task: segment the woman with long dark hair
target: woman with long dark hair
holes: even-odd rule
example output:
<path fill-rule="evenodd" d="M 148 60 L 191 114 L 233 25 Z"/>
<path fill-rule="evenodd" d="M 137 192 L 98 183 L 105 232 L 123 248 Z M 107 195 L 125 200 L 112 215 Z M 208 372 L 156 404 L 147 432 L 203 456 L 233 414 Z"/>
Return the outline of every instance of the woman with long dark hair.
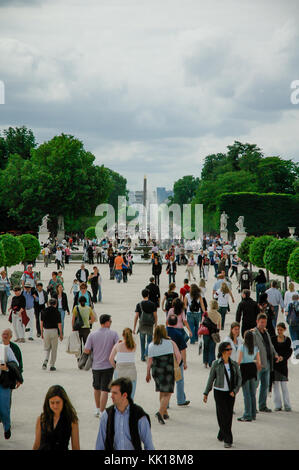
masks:
<path fill-rule="evenodd" d="M 261 368 L 260 355 L 257 346 L 254 346 L 254 336 L 251 330 L 245 332 L 244 339 L 244 343 L 240 346 L 238 358 L 238 364 L 240 365 L 242 378 L 242 387 L 244 399 L 244 412 L 242 417 L 238 418 L 238 421 L 249 422 L 256 419 L 256 391 L 257 369 L 260 370 Z"/>
<path fill-rule="evenodd" d="M 228 448 L 232 447 L 233 439 L 231 428 L 232 428 L 233 409 L 236 395 L 240 389 L 242 378 L 238 364 L 230 358 L 231 354 L 232 348 L 229 342 L 223 342 L 219 344 L 218 355 L 218 360 L 214 361 L 210 373 L 204 394 L 203 402 L 207 404 L 208 395 L 214 384 L 214 396 L 216 404 L 216 410 L 219 429 L 217 439 L 220 441 L 224 441 L 224 447 Z"/>
<path fill-rule="evenodd" d="M 266 281 L 267 283 L 266 277 L 263 270 L 261 269 L 260 268 L 256 277 L 255 276 L 256 290 L 256 300 L 258 303 L 259 296 L 266 291 Z"/>
<path fill-rule="evenodd" d="M 166 321 L 166 326 L 168 326 L 168 321 L 167 321 L 170 315 L 175 314 L 177 317 L 177 322 L 176 329 L 182 330 L 181 331 L 185 341 L 189 341 L 187 340 L 192 337 L 192 333 L 186 318 L 184 304 L 179 298 L 175 298 L 173 302 L 173 306 L 168 312 L 168 313 Z M 184 325 L 188 329 L 189 333 L 189 337 L 184 329 Z"/>
<path fill-rule="evenodd" d="M 198 340 L 198 329 L 202 314 L 206 310 L 201 296 L 201 291 L 197 284 L 191 284 L 190 288 L 190 292 L 185 295 L 184 303 L 187 313 L 187 319 L 190 329 L 192 333 L 192 337 L 189 344 L 195 344 Z"/>
<path fill-rule="evenodd" d="M 46 395 L 43 407 L 43 413 L 37 418 L 36 427 L 35 441 L 33 446 L 33 450 L 62 451 L 68 450 L 69 441 L 71 438 L 72 450 L 80 450 L 79 437 L 79 430 L 77 414 L 66 393 L 63 387 L 59 385 L 55 385 L 50 387 Z"/>

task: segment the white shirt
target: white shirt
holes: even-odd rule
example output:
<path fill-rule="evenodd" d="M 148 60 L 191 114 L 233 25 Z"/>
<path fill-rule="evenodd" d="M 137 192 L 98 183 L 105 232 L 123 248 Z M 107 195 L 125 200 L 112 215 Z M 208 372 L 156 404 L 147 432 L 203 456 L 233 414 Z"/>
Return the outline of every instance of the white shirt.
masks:
<path fill-rule="evenodd" d="M 57 250 L 55 256 L 55 258 L 59 260 L 60 262 L 62 259 L 62 252 L 61 250 Z"/>
<path fill-rule="evenodd" d="M 45 300 L 43 291 L 39 292 L 38 290 L 39 305 L 43 305 L 45 302 Z"/>
<path fill-rule="evenodd" d="M 214 389 L 224 391 L 229 391 L 229 388 L 228 384 L 225 373 L 224 376 L 224 388 L 214 387 Z M 225 367 L 227 371 L 229 379 L 231 378 L 230 366 L 228 362 L 227 364 L 224 364 Z"/>
<path fill-rule="evenodd" d="M 218 289 L 216 292 L 216 298 L 218 302 L 219 307 L 228 307 L 229 301 L 229 294 L 223 294 L 221 291 L 221 289 Z"/>
<path fill-rule="evenodd" d="M 86 282 L 86 275 L 85 270 L 81 270 L 81 274 L 80 277 L 82 281 L 82 282 Z"/>
<path fill-rule="evenodd" d="M 286 311 L 287 312 L 289 304 L 293 301 L 292 299 L 293 295 L 298 295 L 298 291 L 290 292 L 288 289 L 285 293 L 284 300 L 284 307 Z"/>

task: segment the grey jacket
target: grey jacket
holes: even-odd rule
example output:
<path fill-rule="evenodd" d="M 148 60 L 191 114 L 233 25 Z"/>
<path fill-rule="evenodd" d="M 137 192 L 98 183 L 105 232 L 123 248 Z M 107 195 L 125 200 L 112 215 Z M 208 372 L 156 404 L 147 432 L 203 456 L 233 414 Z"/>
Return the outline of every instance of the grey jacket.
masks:
<path fill-rule="evenodd" d="M 222 357 L 213 362 L 212 366 L 204 394 L 204 395 L 208 395 L 212 388 L 214 383 L 214 387 L 224 388 L 224 363 Z M 242 382 L 242 378 L 239 366 L 237 362 L 231 360 L 231 367 L 233 368 L 234 376 L 234 382 L 235 380 L 233 391 L 236 396 L 241 386 Z"/>
<path fill-rule="evenodd" d="M 262 368 L 266 368 L 267 366 L 267 353 L 263 338 L 260 332 L 257 327 L 253 330 L 254 341 L 254 345 L 258 347 L 260 355 L 260 357 Z M 272 343 L 271 338 L 268 332 L 266 332 L 269 341 L 270 347 L 271 360 L 270 361 L 270 369 L 273 370 L 274 358 L 274 356 L 278 356 L 278 355 Z"/>

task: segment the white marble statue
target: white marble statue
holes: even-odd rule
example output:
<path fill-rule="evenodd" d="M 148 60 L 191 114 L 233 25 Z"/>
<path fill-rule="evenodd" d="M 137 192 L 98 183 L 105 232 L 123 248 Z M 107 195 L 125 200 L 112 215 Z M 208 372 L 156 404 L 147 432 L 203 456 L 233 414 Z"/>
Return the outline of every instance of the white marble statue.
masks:
<path fill-rule="evenodd" d="M 220 230 L 227 230 L 227 225 L 228 215 L 224 212 L 226 211 L 223 211 L 220 218 Z"/>
<path fill-rule="evenodd" d="M 235 225 L 237 226 L 238 230 L 238 232 L 245 232 L 244 221 L 244 216 L 239 216 L 238 220 Z"/>
<path fill-rule="evenodd" d="M 45 215 L 42 219 L 42 222 L 40 226 L 39 227 L 39 232 L 48 232 L 47 223 L 49 219 L 49 214 Z"/>

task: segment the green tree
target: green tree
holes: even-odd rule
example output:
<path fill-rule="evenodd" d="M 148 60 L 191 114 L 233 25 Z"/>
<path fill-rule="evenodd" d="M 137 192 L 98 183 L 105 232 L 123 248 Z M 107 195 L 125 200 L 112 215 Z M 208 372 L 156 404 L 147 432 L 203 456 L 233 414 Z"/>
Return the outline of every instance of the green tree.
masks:
<path fill-rule="evenodd" d="M 265 192 L 283 193 L 294 194 L 294 184 L 299 175 L 299 167 L 298 163 L 295 163 L 290 160 L 285 160 L 277 156 L 268 157 L 261 160 L 256 169 L 256 173 L 258 178 L 258 191 Z"/>
<path fill-rule="evenodd" d="M 243 241 L 240 246 L 238 250 L 238 257 L 241 258 L 242 261 L 246 262 L 250 262 L 249 254 L 250 250 L 250 245 L 254 242 L 255 238 L 254 236 L 247 236 Z"/>
<path fill-rule="evenodd" d="M 33 262 L 38 256 L 40 254 L 41 248 L 40 244 L 37 238 L 30 234 L 24 234 L 18 237 L 24 248 L 25 251 L 25 255 L 22 261 Z"/>
<path fill-rule="evenodd" d="M 255 144 L 251 144 L 247 143 L 244 144 L 238 141 L 234 141 L 234 144 L 228 146 L 227 159 L 230 164 L 233 171 L 238 171 L 242 169 L 253 172 L 253 168 L 248 164 L 250 163 L 259 161 L 262 157 L 261 151 Z"/>
<path fill-rule="evenodd" d="M 5 266 L 6 264 L 4 249 L 2 244 L 0 241 L 0 267 Z"/>
<path fill-rule="evenodd" d="M 183 204 L 190 204 L 192 201 L 199 185 L 199 178 L 195 177 L 191 175 L 186 175 L 188 176 L 184 176 L 175 182 L 173 188 L 173 196 L 169 198 L 170 200 L 169 205 L 174 204 L 179 204 L 182 208 Z"/>
<path fill-rule="evenodd" d="M 0 168 L 4 169 L 6 165 L 10 156 L 10 155 L 17 154 L 24 159 L 30 159 L 32 149 L 36 148 L 36 142 L 35 137 L 31 129 L 24 126 L 20 127 L 10 127 L 3 131 L 3 137 L 0 137 Z"/>
<path fill-rule="evenodd" d="M 3 246 L 5 259 L 5 267 L 8 267 L 16 265 L 23 261 L 25 256 L 25 251 L 23 246 L 19 239 L 15 237 L 10 234 L 5 234 L 0 236 L 0 242 Z"/>
<path fill-rule="evenodd" d="M 287 290 L 287 279 L 286 279 L 288 272 L 287 273 L 288 262 L 291 254 L 299 245 L 297 241 L 287 238 L 289 239 L 278 239 L 271 242 L 265 250 L 264 259 L 265 266 L 271 273 L 279 275 L 284 276 L 285 282 L 285 287 Z"/>
<path fill-rule="evenodd" d="M 212 154 L 205 157 L 204 164 L 201 173 L 201 179 L 206 181 L 209 180 L 214 179 L 216 175 L 220 173 L 227 162 L 227 158 L 225 154 L 221 153 L 216 153 L 218 154 Z"/>
<path fill-rule="evenodd" d="M 249 259 L 252 264 L 260 268 L 265 268 L 264 258 L 264 254 L 267 247 L 271 242 L 275 240 L 274 236 L 265 235 L 254 239 L 252 243 L 250 244 L 249 253 Z"/>
<path fill-rule="evenodd" d="M 8 211 L 8 215 L 14 218 L 21 228 L 29 227 L 36 230 L 43 216 L 48 212 L 52 220 L 56 219 L 61 214 L 73 216 L 79 216 L 85 214 L 92 214 L 98 204 L 106 202 L 111 188 L 111 182 L 108 171 L 103 166 L 94 166 L 95 156 L 84 150 L 82 142 L 69 135 L 60 134 L 32 151 L 31 160 L 24 160 L 15 155 L 10 159 L 6 169 L 0 173 L 0 202 Z"/>
<path fill-rule="evenodd" d="M 299 247 L 297 247 L 291 254 L 289 258 L 287 268 L 287 272 L 291 280 L 295 281 L 295 282 L 299 283 Z"/>
<path fill-rule="evenodd" d="M 95 238 L 97 238 L 96 235 L 95 231 L 95 227 L 90 227 L 86 229 L 84 234 L 86 238 L 91 240 Z"/>

